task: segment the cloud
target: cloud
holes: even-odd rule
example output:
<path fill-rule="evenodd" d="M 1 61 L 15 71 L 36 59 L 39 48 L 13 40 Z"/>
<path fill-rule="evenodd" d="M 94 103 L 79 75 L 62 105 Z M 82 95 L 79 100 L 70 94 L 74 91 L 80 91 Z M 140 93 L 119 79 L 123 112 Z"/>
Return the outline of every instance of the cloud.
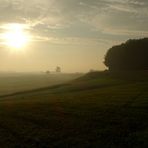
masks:
<path fill-rule="evenodd" d="M 134 38 L 147 37 L 148 35 L 148 0 L 0 0 L 0 47 L 1 65 L 2 69 L 14 69 L 20 70 L 20 67 L 23 67 L 23 71 L 25 66 L 27 71 L 29 62 L 31 69 L 38 70 L 39 66 L 46 65 L 49 69 L 49 64 L 58 65 L 58 63 L 65 65 L 68 64 L 66 69 L 71 69 L 71 62 L 69 67 L 69 60 L 76 66 L 75 71 L 81 62 L 80 70 L 81 72 L 82 67 L 86 67 L 85 70 L 87 69 L 89 64 L 91 63 L 91 68 L 95 67 L 98 68 L 100 63 L 100 67 L 104 68 L 103 64 L 101 65 L 102 62 L 107 49 L 113 45 L 118 44 L 125 41 L 130 38 Z M 4 48 L 3 41 L 1 34 L 6 30 L 2 27 L 11 23 L 17 23 L 24 24 L 29 27 L 25 31 L 29 32 L 32 36 L 32 41 L 27 48 L 26 60 L 19 60 L 12 56 L 10 60 L 7 55 L 9 49 Z M 21 62 L 30 61 L 25 64 L 22 63 L 18 69 L 15 64 Z M 75 57 L 77 57 L 77 63 L 76 63 Z"/>
<path fill-rule="evenodd" d="M 30 32 L 32 32 L 36 38 L 40 36 L 46 40 L 52 36 L 59 38 L 63 35 L 64 39 L 66 34 L 66 38 L 77 37 L 73 32 L 77 32 L 77 34 L 81 34 L 81 39 L 82 38 L 88 38 L 92 37 L 92 33 L 94 33 L 94 37 L 98 37 L 107 35 L 111 35 L 118 36 L 116 35 L 129 36 L 140 35 L 143 33 L 145 37 L 148 31 L 147 27 L 148 23 L 148 11 L 147 9 L 148 5 L 148 1 L 144 0 L 100 0 L 33 0 L 29 1 L 23 0 L 0 0 L 0 13 L 4 15 L 0 15 L 0 24 L 9 23 L 15 22 L 20 23 L 28 24 L 30 27 Z M 84 27 L 90 26 L 87 30 L 82 29 L 82 32 L 78 28 L 82 23 Z M 84 30 L 87 33 L 83 33 Z M 75 28 L 72 26 L 77 26 Z M 98 33 L 98 35 L 95 34 Z"/>
<path fill-rule="evenodd" d="M 106 5 L 104 5 L 104 10 L 107 10 L 105 11 L 101 11 L 101 13 L 95 13 L 97 14 L 92 17 L 91 22 L 89 19 L 85 19 L 89 24 L 89 21 L 91 25 L 97 29 L 103 32 L 103 33 L 115 35 L 119 34 L 124 36 L 126 32 L 126 34 L 130 31 L 129 36 L 132 32 L 132 36 L 134 34 L 138 35 L 136 34 L 141 31 L 142 32 L 147 31 L 148 17 L 148 11 L 146 5 L 147 5 L 148 7 L 147 2 L 144 1 L 140 3 L 136 1 L 131 1 L 129 0 L 125 2 L 122 1 L 110 0 L 111 1 L 106 1 Z M 114 2 L 116 1 L 116 3 Z"/>

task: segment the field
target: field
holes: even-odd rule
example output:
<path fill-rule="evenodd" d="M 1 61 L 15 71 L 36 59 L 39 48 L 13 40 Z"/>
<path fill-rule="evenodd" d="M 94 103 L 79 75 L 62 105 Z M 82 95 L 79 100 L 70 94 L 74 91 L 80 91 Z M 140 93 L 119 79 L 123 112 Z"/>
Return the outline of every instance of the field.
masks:
<path fill-rule="evenodd" d="M 30 90 L 43 87 L 59 84 L 64 83 L 66 82 L 74 79 L 81 76 L 83 74 L 53 74 L 35 73 L 0 73 L 0 95 L 13 93 L 16 92 L 21 91 Z"/>
<path fill-rule="evenodd" d="M 28 91 L 22 91 L 18 93 L 13 93 L 9 95 L 2 95 L 0 98 L 0 147 L 5 148 L 17 148 L 46 148 L 53 147 L 76 148 L 74 147 L 85 148 L 89 147 L 96 148 L 100 147 L 103 148 L 148 148 L 148 72 L 117 73 L 111 74 L 107 72 L 94 72 L 96 73 L 91 73 L 66 83 Z"/>

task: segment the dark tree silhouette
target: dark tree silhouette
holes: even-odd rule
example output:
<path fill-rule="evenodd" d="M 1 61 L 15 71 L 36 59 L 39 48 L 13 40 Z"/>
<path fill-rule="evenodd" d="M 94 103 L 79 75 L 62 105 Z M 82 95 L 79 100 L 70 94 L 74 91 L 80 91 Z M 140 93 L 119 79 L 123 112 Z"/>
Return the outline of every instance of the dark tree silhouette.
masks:
<path fill-rule="evenodd" d="M 104 63 L 109 69 L 109 70 L 113 71 L 126 70 L 148 70 L 148 38 L 143 38 L 145 39 L 141 39 L 129 40 L 126 42 L 120 45 L 114 46 L 108 50 L 107 54 L 106 54 Z"/>

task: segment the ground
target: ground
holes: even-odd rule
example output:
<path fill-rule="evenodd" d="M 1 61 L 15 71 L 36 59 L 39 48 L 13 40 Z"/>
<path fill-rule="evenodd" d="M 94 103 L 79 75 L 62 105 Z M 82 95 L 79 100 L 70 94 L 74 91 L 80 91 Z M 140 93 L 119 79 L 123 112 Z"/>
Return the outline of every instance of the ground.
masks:
<path fill-rule="evenodd" d="M 0 146 L 5 148 L 9 147 L 35 148 L 60 147 L 76 147 L 80 148 L 84 147 L 119 148 L 148 148 L 148 91 L 148 76 L 147 72 L 128 73 L 117 73 L 111 74 L 107 72 L 103 72 L 101 73 L 91 73 L 66 83 L 30 91 L 21 92 L 8 95 L 4 95 L 0 97 Z"/>

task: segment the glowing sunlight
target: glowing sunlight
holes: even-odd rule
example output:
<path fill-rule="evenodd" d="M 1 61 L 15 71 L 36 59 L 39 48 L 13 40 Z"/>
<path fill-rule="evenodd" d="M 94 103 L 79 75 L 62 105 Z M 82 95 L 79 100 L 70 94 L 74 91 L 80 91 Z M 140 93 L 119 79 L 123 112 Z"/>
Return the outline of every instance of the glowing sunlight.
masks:
<path fill-rule="evenodd" d="M 5 25 L 4 27 L 6 30 L 5 34 L 4 32 L 3 34 L 4 44 L 11 48 L 13 50 L 21 50 L 29 43 L 30 39 L 30 35 L 26 32 L 25 31 L 26 28 L 25 25 L 19 24 L 7 24 L 9 25 Z"/>

